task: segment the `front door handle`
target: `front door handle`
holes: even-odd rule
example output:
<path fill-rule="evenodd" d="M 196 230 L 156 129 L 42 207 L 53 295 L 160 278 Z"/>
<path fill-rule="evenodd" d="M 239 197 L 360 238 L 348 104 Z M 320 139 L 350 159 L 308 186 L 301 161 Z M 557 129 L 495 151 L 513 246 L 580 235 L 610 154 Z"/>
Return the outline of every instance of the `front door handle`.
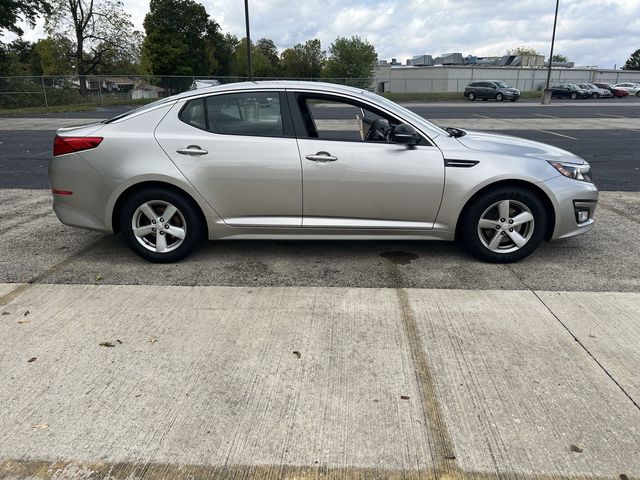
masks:
<path fill-rule="evenodd" d="M 315 154 L 312 154 L 306 155 L 306 159 L 320 163 L 333 162 L 337 160 L 337 157 L 333 156 L 329 153 L 325 151 L 320 151 Z"/>
<path fill-rule="evenodd" d="M 201 147 L 197 145 L 191 145 L 186 148 L 179 149 L 178 148 L 177 153 L 185 155 L 194 156 L 199 156 L 208 154 L 208 150 L 201 149 Z"/>

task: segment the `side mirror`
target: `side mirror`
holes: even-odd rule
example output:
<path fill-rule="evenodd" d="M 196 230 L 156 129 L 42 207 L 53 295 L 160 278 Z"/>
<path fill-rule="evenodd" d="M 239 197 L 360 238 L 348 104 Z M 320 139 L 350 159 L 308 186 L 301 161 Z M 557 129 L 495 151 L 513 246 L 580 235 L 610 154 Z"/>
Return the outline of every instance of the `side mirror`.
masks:
<path fill-rule="evenodd" d="M 415 129 L 409 125 L 405 124 L 398 124 L 393 130 L 391 137 L 392 142 L 406 145 L 410 149 L 414 149 L 419 140 L 419 137 Z"/>

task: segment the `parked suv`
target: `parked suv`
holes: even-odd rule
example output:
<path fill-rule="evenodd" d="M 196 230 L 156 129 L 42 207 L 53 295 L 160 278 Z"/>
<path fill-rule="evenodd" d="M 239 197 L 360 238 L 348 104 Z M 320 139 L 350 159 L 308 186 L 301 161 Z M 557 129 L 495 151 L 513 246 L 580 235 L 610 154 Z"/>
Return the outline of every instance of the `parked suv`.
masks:
<path fill-rule="evenodd" d="M 473 101 L 477 98 L 479 98 L 485 101 L 488 99 L 494 99 L 500 102 L 506 99 L 515 102 L 520 98 L 520 91 L 506 83 L 501 81 L 478 81 L 470 83 L 465 89 L 464 95 L 468 100 Z"/>

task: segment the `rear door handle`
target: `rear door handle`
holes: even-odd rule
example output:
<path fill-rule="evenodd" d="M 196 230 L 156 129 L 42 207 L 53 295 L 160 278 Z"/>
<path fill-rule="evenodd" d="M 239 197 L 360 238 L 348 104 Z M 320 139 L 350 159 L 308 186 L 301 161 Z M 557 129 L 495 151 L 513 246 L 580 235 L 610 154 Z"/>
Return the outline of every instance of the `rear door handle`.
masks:
<path fill-rule="evenodd" d="M 201 147 L 197 145 L 191 145 L 186 148 L 179 149 L 178 148 L 177 153 L 185 155 L 194 156 L 199 156 L 208 154 L 208 150 L 201 149 Z"/>
<path fill-rule="evenodd" d="M 305 156 L 306 159 L 320 163 L 322 163 L 333 162 L 337 160 L 337 157 L 333 156 L 329 153 L 324 151 L 320 151 L 315 154 L 310 154 Z"/>

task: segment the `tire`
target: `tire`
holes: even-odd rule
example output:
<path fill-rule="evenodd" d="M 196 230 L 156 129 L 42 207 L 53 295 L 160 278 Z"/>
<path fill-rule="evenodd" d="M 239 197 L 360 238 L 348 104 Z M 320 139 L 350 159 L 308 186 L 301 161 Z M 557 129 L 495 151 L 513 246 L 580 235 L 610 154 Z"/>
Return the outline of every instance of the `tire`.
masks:
<path fill-rule="evenodd" d="M 570 97 L 572 100 L 576 100 L 578 96 L 578 94 L 574 92 L 575 93 L 571 93 Z"/>
<path fill-rule="evenodd" d="M 592 95 L 593 100 L 594 99 L 598 99 L 599 98 L 599 94 L 596 92 L 595 91 Z"/>
<path fill-rule="evenodd" d="M 504 98 L 503 94 L 502 93 L 498 93 L 495 97 L 495 100 L 499 102 L 502 102 Z"/>
<path fill-rule="evenodd" d="M 637 97 L 640 97 L 640 92 L 639 90 L 636 94 Z"/>
<path fill-rule="evenodd" d="M 476 94 L 474 92 L 470 92 L 468 95 L 468 100 L 471 101 L 475 101 L 476 97 Z"/>
<path fill-rule="evenodd" d="M 151 262 L 158 263 L 167 263 L 176 262 L 184 258 L 194 251 L 203 238 L 204 228 L 200 213 L 193 201 L 185 195 L 173 191 L 156 188 L 149 188 L 134 193 L 126 199 L 122 207 L 119 220 L 119 225 L 123 238 L 129 247 L 139 256 Z M 174 208 L 169 218 L 164 218 L 164 213 L 170 207 Z M 134 226 L 138 226 L 138 234 L 134 233 Z M 171 235 L 170 231 L 177 235 Z M 158 238 L 162 239 L 159 243 Z"/>
<path fill-rule="evenodd" d="M 528 189 L 517 186 L 505 186 L 484 192 L 467 207 L 463 215 L 458 232 L 458 238 L 472 255 L 483 261 L 493 263 L 509 263 L 521 260 L 530 255 L 540 244 L 544 237 L 547 228 L 548 220 L 547 214 L 543 204 L 539 197 Z M 501 217 L 501 211 L 506 201 L 509 213 L 507 217 Z M 510 222 L 521 214 L 526 214 L 519 218 L 524 222 L 518 225 Z M 525 241 L 519 247 L 517 243 Z M 532 217 L 529 221 L 528 216 Z"/>

